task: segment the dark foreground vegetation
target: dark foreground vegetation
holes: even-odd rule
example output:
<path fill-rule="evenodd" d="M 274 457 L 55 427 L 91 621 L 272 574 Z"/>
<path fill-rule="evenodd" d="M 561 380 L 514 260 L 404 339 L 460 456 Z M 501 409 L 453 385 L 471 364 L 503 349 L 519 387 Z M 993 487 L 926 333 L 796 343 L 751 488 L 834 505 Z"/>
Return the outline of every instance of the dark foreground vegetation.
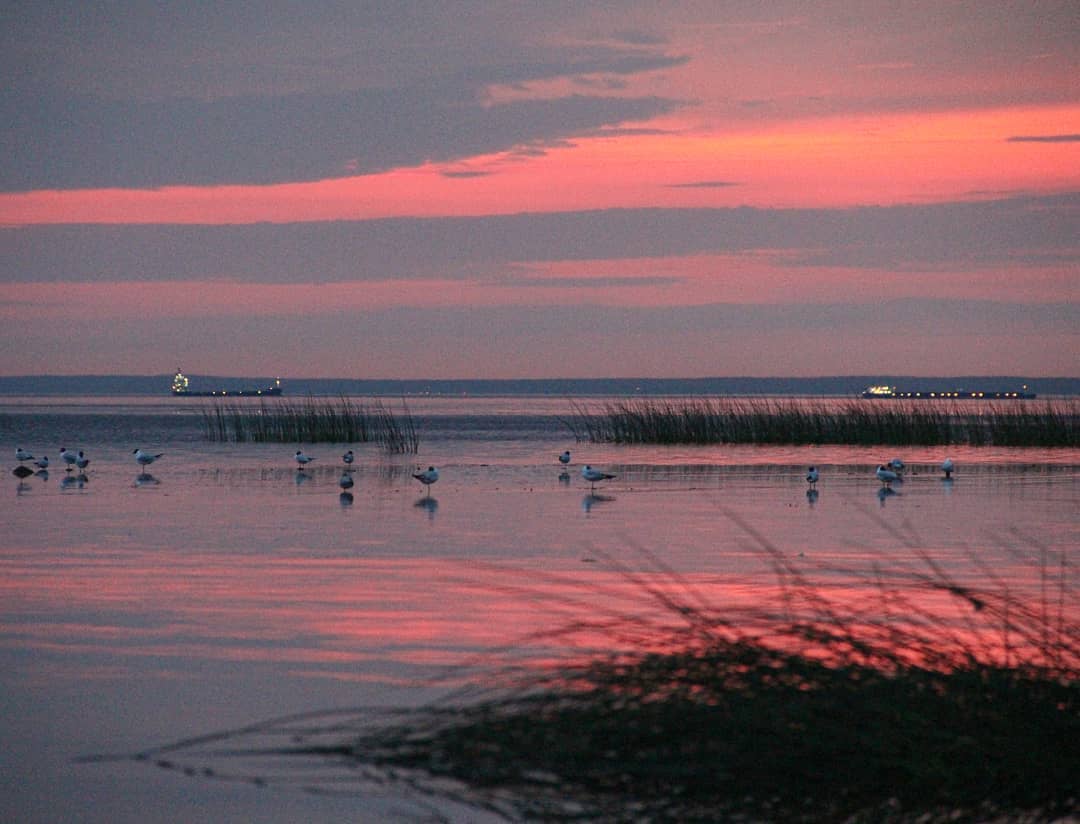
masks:
<path fill-rule="evenodd" d="M 808 402 L 800 399 L 630 399 L 603 404 L 597 411 L 572 401 L 571 416 L 564 421 L 578 441 L 636 444 L 744 444 L 963 445 L 982 446 L 1074 447 L 1080 445 L 1080 403 L 1073 401 L 1000 403 L 866 400 Z"/>
<path fill-rule="evenodd" d="M 293 717 L 141 753 L 139 759 L 209 777 L 298 785 L 316 792 L 404 792 L 431 801 L 431 820 L 441 820 L 438 799 L 473 805 L 510 820 L 646 822 L 777 821 L 829 822 L 1052 821 L 1080 813 L 1080 635 L 1067 560 L 1031 553 L 1038 600 L 1015 596 L 1002 581 L 984 592 L 956 583 L 924 555 L 920 565 L 852 573 L 862 586 L 828 591 L 814 585 L 793 560 L 762 542 L 780 581 L 778 603 L 755 608 L 710 605 L 702 593 L 651 557 L 652 572 L 632 571 L 605 557 L 629 585 L 622 594 L 598 584 L 575 592 L 559 579 L 539 606 L 567 622 L 529 640 L 574 651 L 555 669 L 524 664 L 485 674 L 486 687 L 425 708 L 392 712 L 360 709 Z M 507 589 L 527 595 L 527 587 L 508 580 Z"/>
<path fill-rule="evenodd" d="M 260 399 L 259 403 L 227 402 L 217 401 L 203 409 L 202 416 L 205 435 L 211 441 L 289 443 L 378 443 L 394 453 L 414 453 L 418 451 L 419 437 L 414 421 L 403 400 L 400 415 L 377 401 L 370 406 L 355 403 L 345 396 L 335 400 L 326 400 L 309 397 L 297 403 L 278 399 Z"/>

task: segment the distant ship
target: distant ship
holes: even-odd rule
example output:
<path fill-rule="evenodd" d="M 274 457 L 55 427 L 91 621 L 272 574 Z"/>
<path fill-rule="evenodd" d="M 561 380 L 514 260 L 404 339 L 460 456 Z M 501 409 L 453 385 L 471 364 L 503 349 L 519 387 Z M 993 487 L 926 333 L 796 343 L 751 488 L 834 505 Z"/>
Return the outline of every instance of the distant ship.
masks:
<path fill-rule="evenodd" d="M 283 391 L 280 378 L 276 379 L 273 385 L 263 388 L 235 389 L 225 389 L 210 391 L 194 391 L 189 388 L 189 378 L 178 368 L 174 376 L 171 389 L 172 395 L 182 397 L 224 397 L 247 396 L 280 396 Z"/>
<path fill-rule="evenodd" d="M 1005 391 L 995 390 L 991 391 L 983 390 L 952 389 L 940 391 L 920 390 L 909 390 L 887 385 L 874 385 L 866 388 L 861 394 L 861 398 L 876 399 L 963 399 L 988 400 L 1036 399 L 1036 393 L 1028 391 L 1027 385 L 1023 386 L 1021 390 Z"/>

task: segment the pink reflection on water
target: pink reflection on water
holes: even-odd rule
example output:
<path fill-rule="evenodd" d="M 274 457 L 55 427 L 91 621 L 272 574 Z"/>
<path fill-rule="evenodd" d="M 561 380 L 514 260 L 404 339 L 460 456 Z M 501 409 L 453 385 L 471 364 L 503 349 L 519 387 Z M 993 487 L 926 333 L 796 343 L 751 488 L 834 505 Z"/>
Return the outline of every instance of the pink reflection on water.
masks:
<path fill-rule="evenodd" d="M 820 625 L 824 603 L 850 628 L 886 643 L 897 623 L 939 634 L 943 643 L 1013 658 L 1038 640 L 1007 629 L 1000 602 L 968 594 L 965 584 L 941 578 L 925 567 L 905 573 L 881 588 L 871 574 L 878 559 L 869 554 L 870 564 L 830 569 L 794 558 L 763 566 L 758 574 L 675 573 L 658 569 L 607 568 L 604 562 L 543 572 L 523 564 L 484 564 L 448 558 L 368 559 L 259 558 L 196 554 L 174 557 L 142 552 L 122 560 L 87 555 L 60 565 L 38 565 L 0 579 L 0 594 L 6 606 L 2 645 L 48 655 L 83 656 L 111 662 L 106 672 L 169 669 L 171 659 L 272 663 L 292 672 L 349 680 L 405 680 L 413 669 L 456 665 L 478 654 L 493 664 L 501 651 L 534 653 L 530 664 L 560 660 L 559 654 L 626 647 L 662 648 L 699 615 L 707 615 L 717 631 L 769 635 L 777 623 L 798 620 Z M 1080 616 L 1074 602 L 1043 577 L 1056 571 L 1019 563 L 999 572 L 1016 604 L 1043 604 L 1050 628 L 1075 627 Z M 365 669 L 377 663 L 390 669 Z"/>

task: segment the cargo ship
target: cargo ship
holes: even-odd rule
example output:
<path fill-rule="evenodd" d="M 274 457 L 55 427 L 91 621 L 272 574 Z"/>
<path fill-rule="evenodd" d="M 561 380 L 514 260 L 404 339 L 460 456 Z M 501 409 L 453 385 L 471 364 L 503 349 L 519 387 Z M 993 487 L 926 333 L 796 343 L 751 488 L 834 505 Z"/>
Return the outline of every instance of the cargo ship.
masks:
<path fill-rule="evenodd" d="M 208 391 L 194 391 L 189 388 L 189 378 L 178 368 L 172 382 L 171 392 L 173 396 L 182 397 L 236 397 L 240 396 L 251 397 L 280 396 L 283 391 L 280 378 L 275 379 L 274 383 L 268 387 L 260 388 L 234 389 L 224 389 Z"/>
<path fill-rule="evenodd" d="M 1020 390 L 977 390 L 957 389 L 935 390 L 920 389 L 910 390 L 887 385 L 874 385 L 866 388 L 861 394 L 861 398 L 874 399 L 920 399 L 993 400 L 1036 399 L 1036 393 L 1030 391 L 1025 384 Z"/>

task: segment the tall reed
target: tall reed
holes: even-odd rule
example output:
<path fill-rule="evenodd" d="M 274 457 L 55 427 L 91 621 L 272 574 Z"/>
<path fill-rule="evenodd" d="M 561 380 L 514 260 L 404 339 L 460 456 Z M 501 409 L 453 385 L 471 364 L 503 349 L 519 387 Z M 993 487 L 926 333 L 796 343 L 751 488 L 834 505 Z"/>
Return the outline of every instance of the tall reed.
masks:
<path fill-rule="evenodd" d="M 390 787 L 481 807 L 509 820 L 637 822 L 697 821 L 916 822 L 1064 820 L 1080 811 L 1080 633 L 1069 564 L 1042 553 L 1036 575 L 1062 577 L 1035 604 L 1005 581 L 982 589 L 953 579 L 922 552 L 923 564 L 821 569 L 822 583 L 793 554 L 775 548 L 735 516 L 777 573 L 776 602 L 756 604 L 712 603 L 704 589 L 643 551 L 653 570 L 598 554 L 618 574 L 613 581 L 586 583 L 566 575 L 531 572 L 529 582 L 508 571 L 505 594 L 537 602 L 551 625 L 513 647 L 565 648 L 562 664 L 549 669 L 533 663 L 486 673 L 485 685 L 419 709 L 361 708 L 308 713 L 170 744 L 134 756 L 167 769 L 238 780 L 303 786 L 311 791 L 373 793 Z"/>
<path fill-rule="evenodd" d="M 297 403 L 289 400 L 260 398 L 257 403 L 215 401 L 202 409 L 203 432 L 208 440 L 265 443 L 378 443 L 391 452 L 414 453 L 418 451 L 420 437 L 415 422 L 403 399 L 399 414 L 377 400 L 371 405 L 358 404 L 346 396 L 336 399 L 318 399 L 310 396 Z"/>
<path fill-rule="evenodd" d="M 809 401 L 790 399 L 699 399 L 631 399 L 604 403 L 597 412 L 583 404 L 571 401 L 571 415 L 563 421 L 578 441 L 635 444 L 757 444 L 948 445 L 952 444 L 1010 446 L 1073 447 L 1080 445 L 1080 401 L 1063 401 L 1036 406 L 1029 404 L 979 404 L 885 401 Z"/>

